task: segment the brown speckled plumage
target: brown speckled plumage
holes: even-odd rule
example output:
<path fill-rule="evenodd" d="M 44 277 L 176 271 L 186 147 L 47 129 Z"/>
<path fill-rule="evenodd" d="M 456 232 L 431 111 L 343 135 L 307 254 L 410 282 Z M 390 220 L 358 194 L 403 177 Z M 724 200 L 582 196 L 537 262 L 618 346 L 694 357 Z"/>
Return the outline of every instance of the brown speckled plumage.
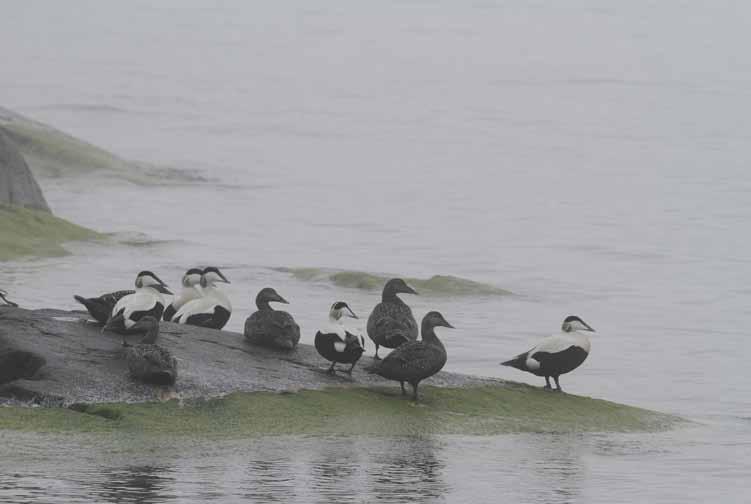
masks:
<path fill-rule="evenodd" d="M 403 394 L 405 393 L 404 382 L 412 384 L 414 400 L 418 400 L 418 386 L 420 381 L 433 375 L 440 371 L 447 361 L 447 353 L 444 346 L 435 333 L 434 328 L 438 326 L 452 327 L 443 317 L 440 313 L 434 311 L 427 313 L 422 322 L 422 340 L 405 343 L 394 350 L 384 358 L 376 373 L 388 379 L 400 382 Z"/>
<path fill-rule="evenodd" d="M 398 293 L 417 293 L 401 279 L 392 279 L 387 282 L 383 289 L 382 300 L 373 310 L 367 321 L 367 332 L 369 337 L 374 343 L 376 347 L 376 358 L 378 358 L 378 350 L 380 346 L 388 348 L 396 348 L 407 342 L 416 340 L 418 336 L 418 326 L 409 306 L 398 297 Z"/>
<path fill-rule="evenodd" d="M 288 350 L 294 349 L 300 340 L 300 328 L 291 315 L 284 311 L 277 311 L 270 307 L 269 302 L 278 302 L 288 304 L 274 289 L 264 288 L 259 293 L 256 299 L 258 310 L 245 321 L 244 336 L 250 343 Z"/>

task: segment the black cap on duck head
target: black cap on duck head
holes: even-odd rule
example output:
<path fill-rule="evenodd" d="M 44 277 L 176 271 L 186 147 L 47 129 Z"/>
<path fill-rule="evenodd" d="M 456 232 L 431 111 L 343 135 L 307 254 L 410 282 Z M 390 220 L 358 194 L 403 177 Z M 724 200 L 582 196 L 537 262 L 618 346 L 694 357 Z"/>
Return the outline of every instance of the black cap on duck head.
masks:
<path fill-rule="evenodd" d="M 569 332 L 581 330 L 593 332 L 595 331 L 594 329 L 577 316 L 571 315 L 565 318 L 562 324 L 562 331 Z"/>
<path fill-rule="evenodd" d="M 399 278 L 395 278 L 389 280 L 385 285 L 383 289 L 382 300 L 385 301 L 395 298 L 397 294 L 402 293 L 414 294 L 417 295 L 418 293 L 406 283 L 403 279 Z"/>
<path fill-rule="evenodd" d="M 152 272 L 146 270 L 140 272 L 137 276 L 135 283 L 136 288 L 151 287 L 160 292 L 166 294 L 172 294 L 172 292 L 167 289 L 167 285 Z"/>
<path fill-rule="evenodd" d="M 0 299 L 5 303 L 10 306 L 14 307 L 18 307 L 18 306 L 15 302 L 10 301 L 6 298 L 7 294 L 7 292 L 1 289 L 0 290 Z"/>
<path fill-rule="evenodd" d="M 290 304 L 282 297 L 272 288 L 267 287 L 260 290 L 256 298 L 256 304 L 259 309 L 266 309 L 270 308 L 269 303 L 272 302 L 277 302 L 285 304 Z"/>
<path fill-rule="evenodd" d="M 185 287 L 190 287 L 199 284 L 201 280 L 203 272 L 200 268 L 189 268 L 183 276 L 182 281 L 182 285 Z"/>
<path fill-rule="evenodd" d="M 351 308 L 348 306 L 346 302 L 338 301 L 331 305 L 329 316 L 335 320 L 339 320 L 342 316 L 346 316 L 351 318 L 358 319 L 358 318 Z"/>
<path fill-rule="evenodd" d="M 227 283 L 229 284 L 230 282 L 221 272 L 217 267 L 210 266 L 205 268 L 202 273 L 201 284 L 204 287 L 217 282 Z"/>
<path fill-rule="evenodd" d="M 432 311 L 427 313 L 424 317 L 422 323 L 422 327 L 424 331 L 427 328 L 444 327 L 453 329 L 454 327 L 447 321 L 445 319 L 441 313 L 437 311 Z"/>

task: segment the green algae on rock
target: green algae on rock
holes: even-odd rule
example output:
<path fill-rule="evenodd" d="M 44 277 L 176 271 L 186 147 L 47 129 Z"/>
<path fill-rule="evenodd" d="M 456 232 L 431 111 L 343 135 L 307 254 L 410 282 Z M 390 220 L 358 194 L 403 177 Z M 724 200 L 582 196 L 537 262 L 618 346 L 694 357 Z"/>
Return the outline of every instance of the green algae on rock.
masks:
<path fill-rule="evenodd" d="M 4 108 L 0 106 L 0 128 L 16 145 L 34 174 L 39 177 L 65 177 L 86 175 L 95 173 L 139 184 L 168 184 L 178 182 L 203 182 L 205 178 L 188 171 L 125 159 L 92 144 L 61 131 L 53 127 Z"/>
<path fill-rule="evenodd" d="M 360 435 L 389 436 L 435 434 L 495 435 L 514 433 L 647 432 L 666 430 L 684 421 L 673 416 L 587 397 L 553 393 L 521 384 L 510 384 L 504 386 L 426 387 L 422 403 L 413 403 L 392 389 L 355 387 L 300 391 L 295 393 L 274 393 L 268 392 L 234 393 L 222 398 L 181 402 L 174 400 L 158 403 L 77 405 L 72 408 L 32 408 L 20 406 L 0 407 L 0 429 L 47 432 L 118 432 L 151 435 L 182 435 L 226 438 L 271 435 Z"/>
<path fill-rule="evenodd" d="M 427 279 L 422 279 L 402 277 L 421 294 L 427 294 L 439 296 L 486 296 L 511 295 L 510 291 L 488 284 L 450 275 L 435 275 Z M 310 281 L 326 281 L 341 287 L 369 290 L 381 290 L 388 279 L 400 276 L 396 275 L 377 274 L 358 271 L 340 271 L 322 268 L 295 268 L 279 267 L 272 270 L 288 273 L 299 280 Z"/>
<path fill-rule="evenodd" d="M 96 239 L 102 236 L 95 231 L 82 227 L 43 211 L 22 208 L 14 206 L 0 205 L 0 261 L 6 261 L 15 259 L 25 256 L 34 256 L 38 257 L 65 255 L 69 252 L 62 246 L 65 242 Z"/>

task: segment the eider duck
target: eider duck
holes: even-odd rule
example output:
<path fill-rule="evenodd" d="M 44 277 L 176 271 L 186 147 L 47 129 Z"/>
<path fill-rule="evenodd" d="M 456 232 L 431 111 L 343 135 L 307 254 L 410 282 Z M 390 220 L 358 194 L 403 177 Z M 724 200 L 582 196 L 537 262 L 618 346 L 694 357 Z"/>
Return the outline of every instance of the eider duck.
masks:
<path fill-rule="evenodd" d="M 98 297 L 86 298 L 78 295 L 74 295 L 74 299 L 83 305 L 94 319 L 100 324 L 104 325 L 108 321 L 114 307 L 121 298 L 127 295 L 134 294 L 135 290 L 123 290 L 104 294 Z"/>
<path fill-rule="evenodd" d="M 246 319 L 244 331 L 245 337 L 250 343 L 290 350 L 294 349 L 300 338 L 300 328 L 291 315 L 284 311 L 277 311 L 270 307 L 269 303 L 276 302 L 290 304 L 272 288 L 261 289 L 256 298 L 257 311 Z"/>
<path fill-rule="evenodd" d="M 380 359 L 378 353 L 379 345 L 388 348 L 395 348 L 408 341 L 416 341 L 418 334 L 417 324 L 409 306 L 396 295 L 402 293 L 417 294 L 417 292 L 406 284 L 404 280 L 396 278 L 388 281 L 383 288 L 382 301 L 374 308 L 367 321 L 367 332 L 369 337 L 374 343 L 376 348 L 375 359 Z"/>
<path fill-rule="evenodd" d="M 565 318 L 562 325 L 560 334 L 546 337 L 536 346 L 527 352 L 501 364 L 544 377 L 546 381 L 545 389 L 551 389 L 550 379 L 552 375 L 558 391 L 563 392 L 559 382 L 559 376 L 575 369 L 584 362 L 590 351 L 590 342 L 588 336 L 581 331 L 594 332 L 594 329 L 577 316 L 572 315 Z"/>
<path fill-rule="evenodd" d="M 181 280 L 182 286 L 180 294 L 174 297 L 171 303 L 165 309 L 162 317 L 164 321 L 171 321 L 176 312 L 184 305 L 190 301 L 201 297 L 202 293 L 199 286 L 203 272 L 200 268 L 191 268 L 186 271 Z"/>
<path fill-rule="evenodd" d="M 13 307 L 18 307 L 18 304 L 15 303 L 7 299 L 7 292 L 1 289 L 0 290 L 0 298 L 5 304 L 6 305 Z"/>
<path fill-rule="evenodd" d="M 177 376 L 177 361 L 166 349 L 155 344 L 159 331 L 159 322 L 157 318 L 149 315 L 143 317 L 132 326 L 131 331 L 146 331 L 145 335 L 137 345 L 130 345 L 123 337 L 123 345 L 125 349 L 125 356 L 130 374 L 134 378 L 149 383 L 164 385 L 170 385 L 175 383 Z"/>
<path fill-rule="evenodd" d="M 343 323 L 342 317 L 358 318 L 348 305 L 342 301 L 332 304 L 329 314 L 329 324 L 316 333 L 314 343 L 316 349 L 320 355 L 332 363 L 328 369 L 329 373 L 334 374 L 336 363 L 352 364 L 346 373 L 351 374 L 354 367 L 364 352 L 364 340 L 363 336 L 358 337 L 347 330 Z"/>
<path fill-rule="evenodd" d="M 217 267 L 208 267 L 203 270 L 200 280 L 200 287 L 203 295 L 186 303 L 174 315 L 173 322 L 215 329 L 222 329 L 226 324 L 231 316 L 232 306 L 227 296 L 215 284 L 219 282 L 230 284 L 230 282 Z"/>
<path fill-rule="evenodd" d="M 382 377 L 400 382 L 402 394 L 407 394 L 403 383 L 408 382 L 413 386 L 413 400 L 418 401 L 418 386 L 420 381 L 433 375 L 440 371 L 447 361 L 446 349 L 435 333 L 434 328 L 439 327 L 453 328 L 438 311 L 431 311 L 423 318 L 421 326 L 422 339 L 418 341 L 412 341 L 402 344 L 385 357 L 376 371 Z"/>
<path fill-rule="evenodd" d="M 135 283 L 136 290 L 133 294 L 126 295 L 119 299 L 113 308 L 109 318 L 106 323 L 106 327 L 117 331 L 130 330 L 138 320 L 147 315 L 160 319 L 163 313 L 165 304 L 161 294 L 172 294 L 167 288 L 166 284 L 159 279 L 155 274 L 149 271 L 142 271 L 137 276 Z"/>

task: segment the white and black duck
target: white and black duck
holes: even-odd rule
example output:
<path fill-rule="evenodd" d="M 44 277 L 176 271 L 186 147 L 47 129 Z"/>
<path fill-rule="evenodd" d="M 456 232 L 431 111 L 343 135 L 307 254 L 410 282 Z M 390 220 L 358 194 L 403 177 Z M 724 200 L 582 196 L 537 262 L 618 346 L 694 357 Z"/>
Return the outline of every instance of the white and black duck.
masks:
<path fill-rule="evenodd" d="M 125 349 L 125 356 L 130 375 L 134 378 L 147 383 L 166 385 L 174 384 L 177 378 L 177 362 L 169 351 L 155 343 L 159 334 L 159 320 L 150 315 L 143 317 L 131 327 L 133 331 L 145 331 L 145 335 L 138 344 L 131 345 L 123 338 L 123 345 Z"/>
<path fill-rule="evenodd" d="M 421 381 L 439 372 L 447 362 L 447 353 L 445 347 L 435 333 L 435 327 L 442 327 L 453 328 L 438 311 L 431 311 L 423 318 L 421 326 L 422 339 L 418 341 L 411 341 L 401 345 L 384 358 L 376 371 L 382 377 L 400 382 L 402 394 L 406 394 L 404 383 L 410 383 L 413 388 L 413 399 L 418 401 L 418 386 Z"/>
<path fill-rule="evenodd" d="M 379 360 L 378 351 L 380 346 L 388 348 L 395 348 L 408 341 L 415 341 L 418 336 L 418 326 L 409 306 L 397 296 L 401 293 L 418 294 L 415 290 L 408 286 L 404 280 L 398 278 L 389 280 L 383 288 L 382 301 L 374 308 L 367 321 L 367 332 L 370 339 L 374 342 L 376 349 L 375 358 Z"/>
<path fill-rule="evenodd" d="M 290 304 L 272 288 L 261 289 L 256 298 L 256 305 L 259 310 L 255 312 L 245 321 L 244 333 L 245 337 L 250 343 L 288 350 L 294 349 L 300 340 L 300 327 L 288 312 L 274 310 L 270 305 L 271 301 L 286 304 Z"/>
<path fill-rule="evenodd" d="M 544 377 L 546 381 L 545 389 L 551 389 L 550 377 L 553 377 L 558 391 L 562 391 L 559 381 L 559 376 L 567 373 L 579 367 L 585 360 L 590 352 L 590 341 L 586 333 L 595 330 L 577 316 L 572 315 L 565 318 L 562 324 L 561 333 L 544 338 L 540 343 L 530 350 L 508 361 L 500 364 L 529 372 L 535 375 Z"/>
<path fill-rule="evenodd" d="M 104 324 L 108 321 L 114 307 L 122 297 L 133 294 L 136 291 L 132 290 L 123 290 L 104 294 L 98 297 L 86 298 L 78 295 L 74 295 L 74 299 L 83 305 L 94 319 L 100 324 Z"/>
<path fill-rule="evenodd" d="M 164 311 L 165 303 L 162 294 L 172 294 L 167 288 L 166 284 L 153 273 L 149 271 L 142 271 L 137 276 L 135 283 L 136 291 L 120 298 L 112 309 L 110 316 L 106 323 L 107 327 L 117 331 L 130 330 L 138 320 L 145 316 L 150 316 L 160 319 Z"/>
<path fill-rule="evenodd" d="M 1 289 L 0 290 L 0 299 L 5 305 L 13 307 L 18 307 L 18 304 L 7 299 L 7 292 Z"/>
<path fill-rule="evenodd" d="M 200 288 L 202 292 L 202 296 L 192 300 L 183 305 L 174 315 L 173 322 L 215 329 L 222 329 L 228 321 L 232 312 L 232 306 L 226 294 L 217 287 L 216 283 L 231 283 L 217 267 L 208 267 L 203 270 L 200 281 Z"/>
<path fill-rule="evenodd" d="M 364 337 L 359 337 L 348 330 L 343 323 L 344 318 L 358 318 L 348 305 L 342 301 L 332 304 L 329 314 L 328 324 L 316 333 L 314 341 L 315 348 L 321 356 L 331 362 L 328 372 L 334 374 L 336 363 L 351 364 L 350 368 L 346 371 L 349 375 L 364 352 Z"/>
<path fill-rule="evenodd" d="M 182 288 L 180 293 L 174 297 L 172 301 L 165 309 L 162 317 L 164 321 L 171 321 L 176 312 L 184 305 L 189 302 L 202 296 L 200 288 L 201 279 L 203 272 L 200 268 L 191 268 L 186 271 L 181 280 Z"/>

